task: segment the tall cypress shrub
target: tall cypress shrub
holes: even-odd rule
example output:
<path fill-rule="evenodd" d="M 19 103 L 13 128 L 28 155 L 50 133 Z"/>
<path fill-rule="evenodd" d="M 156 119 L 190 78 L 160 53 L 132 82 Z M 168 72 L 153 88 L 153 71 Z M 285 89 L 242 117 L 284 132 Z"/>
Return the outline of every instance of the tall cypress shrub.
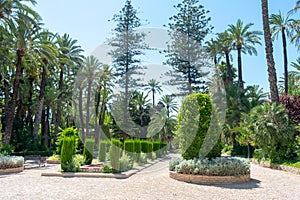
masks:
<path fill-rule="evenodd" d="M 89 138 L 88 137 L 85 141 L 83 154 L 84 158 L 84 163 L 87 165 L 91 164 L 93 159 L 93 155 L 95 143 L 95 139 Z"/>
<path fill-rule="evenodd" d="M 61 169 L 66 172 L 70 171 L 74 171 L 76 169 L 74 169 L 75 167 L 73 159 L 74 154 L 75 138 L 74 136 L 67 136 L 63 138 L 61 152 Z"/>

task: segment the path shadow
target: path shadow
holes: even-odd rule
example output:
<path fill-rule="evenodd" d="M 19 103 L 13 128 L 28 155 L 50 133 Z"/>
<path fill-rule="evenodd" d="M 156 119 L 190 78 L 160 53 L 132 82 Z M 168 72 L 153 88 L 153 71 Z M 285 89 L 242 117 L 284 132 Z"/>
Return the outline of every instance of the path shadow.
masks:
<path fill-rule="evenodd" d="M 211 186 L 224 188 L 231 189 L 244 189 L 249 190 L 257 188 L 261 187 L 260 186 L 260 182 L 262 182 L 256 179 L 250 179 L 250 181 L 248 182 L 236 184 L 216 184 Z"/>

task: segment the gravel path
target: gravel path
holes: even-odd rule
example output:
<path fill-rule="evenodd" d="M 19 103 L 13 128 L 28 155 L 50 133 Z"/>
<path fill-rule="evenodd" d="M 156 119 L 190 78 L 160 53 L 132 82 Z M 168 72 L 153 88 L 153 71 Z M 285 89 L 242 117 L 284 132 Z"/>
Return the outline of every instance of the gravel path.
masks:
<path fill-rule="evenodd" d="M 234 199 L 277 199 L 300 200 L 300 176 L 294 175 L 286 172 L 268 169 L 253 165 L 251 167 L 251 176 L 252 180 L 248 183 L 231 185 L 213 185 L 215 186 L 190 184 L 171 179 L 168 175 L 168 166 L 169 158 L 143 170 L 127 179 L 121 180 L 106 178 L 72 178 L 50 177 L 40 177 L 41 171 L 52 171 L 56 170 L 54 166 L 37 169 L 30 169 L 18 174 L 4 175 L 0 176 L 0 199 L 6 200 L 27 199 L 66 199 L 70 200 L 85 199 L 91 200 L 110 199 L 147 199 L 151 200 L 162 199 L 204 199 L 208 200 L 213 199 L 227 199 L 225 200 Z"/>

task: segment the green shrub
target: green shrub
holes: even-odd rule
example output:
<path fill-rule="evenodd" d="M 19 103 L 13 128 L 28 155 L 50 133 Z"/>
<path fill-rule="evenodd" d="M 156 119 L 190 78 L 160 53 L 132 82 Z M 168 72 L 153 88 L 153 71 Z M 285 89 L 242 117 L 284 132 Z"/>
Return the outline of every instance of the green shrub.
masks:
<path fill-rule="evenodd" d="M 160 147 L 161 145 L 161 151 L 163 155 L 167 155 L 168 151 L 168 143 L 166 142 L 161 142 Z"/>
<path fill-rule="evenodd" d="M 110 151 L 110 157 L 111 165 L 113 169 L 114 172 L 119 172 L 120 170 L 120 158 L 122 146 L 122 142 L 121 144 L 120 140 L 113 139 L 111 140 Z"/>
<path fill-rule="evenodd" d="M 23 167 L 24 162 L 24 158 L 20 156 L 0 156 L 0 169 L 5 169 L 14 168 Z"/>
<path fill-rule="evenodd" d="M 138 163 L 140 159 L 141 149 L 141 141 L 136 139 L 135 141 L 134 139 L 134 145 L 135 155 L 135 159 Z"/>
<path fill-rule="evenodd" d="M 148 163 L 147 162 L 147 154 L 146 153 L 142 153 L 141 152 L 140 157 L 139 163 L 142 164 Z"/>
<path fill-rule="evenodd" d="M 205 152 L 205 150 L 210 148 L 210 145 L 206 148 L 201 149 L 204 140 L 207 136 L 208 131 L 210 126 L 212 113 L 212 106 L 209 94 L 195 93 L 188 96 L 183 100 L 178 116 L 178 125 L 177 134 L 180 140 L 179 147 L 180 145 L 180 151 L 184 159 L 188 159 L 199 158 L 200 150 L 203 150 L 202 155 L 208 157 L 213 157 L 220 156 L 222 148 L 221 140 L 218 140 L 215 144 L 214 140 L 220 135 L 217 130 L 215 133 L 211 132 L 212 135 L 207 139 L 213 140 L 212 143 L 214 146 L 210 152 Z M 208 145 L 211 143 L 205 143 Z"/>
<path fill-rule="evenodd" d="M 161 155 L 160 147 L 161 149 L 160 145 L 161 147 L 161 142 L 157 141 L 155 142 L 153 142 L 153 150 L 156 154 L 157 159 L 158 158 L 162 156 Z"/>
<path fill-rule="evenodd" d="M 107 164 L 104 164 L 102 167 L 102 171 L 100 172 L 105 173 L 112 173 L 113 171 L 111 166 Z"/>
<path fill-rule="evenodd" d="M 172 158 L 169 163 L 169 170 L 171 171 L 175 171 L 175 167 L 180 164 L 183 160 L 184 159 L 180 158 L 175 157 L 177 158 Z"/>
<path fill-rule="evenodd" d="M 72 127 L 67 128 L 62 130 L 61 128 L 61 132 L 58 133 L 57 142 L 55 143 L 56 145 L 56 153 L 59 155 L 61 155 L 61 150 L 64 137 L 69 137 L 74 136 L 75 140 L 74 146 L 73 150 L 74 148 L 74 155 L 76 152 L 76 150 L 78 146 L 79 142 L 79 136 L 76 128 Z"/>
<path fill-rule="evenodd" d="M 146 153 L 148 153 L 149 152 L 149 148 L 148 141 L 146 140 L 142 140 L 141 143 L 141 152 Z"/>
<path fill-rule="evenodd" d="M 233 146 L 231 145 L 226 144 L 222 150 L 222 153 L 231 154 L 232 150 L 233 150 Z"/>
<path fill-rule="evenodd" d="M 91 164 L 93 159 L 93 155 L 95 143 L 95 139 L 89 138 L 88 137 L 85 141 L 83 154 L 84 158 L 84 163 L 87 165 Z"/>
<path fill-rule="evenodd" d="M 122 157 L 120 159 L 120 171 L 123 172 L 128 171 L 128 170 L 132 169 L 133 165 L 133 163 L 132 158 L 125 153 L 123 153 Z"/>
<path fill-rule="evenodd" d="M 134 146 L 134 140 L 126 140 L 124 143 L 124 149 L 125 153 L 132 158 L 135 157 L 133 156 L 135 151 Z"/>
<path fill-rule="evenodd" d="M 248 159 L 232 157 L 219 157 L 210 159 L 206 158 L 200 159 L 181 160 L 177 158 L 172 159 L 169 166 L 170 170 L 175 171 L 178 173 L 185 174 L 201 175 L 212 176 L 239 176 L 246 175 L 250 174 L 250 162 Z"/>
<path fill-rule="evenodd" d="M 105 141 L 101 140 L 99 144 L 98 156 L 98 160 L 101 162 L 105 162 L 106 160 L 106 155 L 107 149 L 106 151 L 107 141 Z"/>
<path fill-rule="evenodd" d="M 153 143 L 150 141 L 148 141 L 148 155 L 147 153 L 148 158 L 152 160 L 153 158 Z"/>
<path fill-rule="evenodd" d="M 67 136 L 63 138 L 63 142 L 61 152 L 61 157 L 60 155 L 61 161 L 61 166 L 62 170 L 67 172 L 72 171 L 76 171 L 73 159 L 74 153 L 74 149 L 75 137 L 73 136 Z"/>

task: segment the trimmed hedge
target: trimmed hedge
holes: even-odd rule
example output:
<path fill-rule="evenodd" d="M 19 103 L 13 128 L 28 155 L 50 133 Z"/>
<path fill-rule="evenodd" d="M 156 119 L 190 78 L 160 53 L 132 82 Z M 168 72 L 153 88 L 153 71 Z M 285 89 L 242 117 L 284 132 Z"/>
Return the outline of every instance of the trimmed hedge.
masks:
<path fill-rule="evenodd" d="M 88 165 L 92 163 L 93 157 L 94 148 L 95 144 L 95 139 L 89 138 L 88 137 L 85 141 L 83 154 L 84 158 L 84 164 Z"/>
<path fill-rule="evenodd" d="M 114 172 L 120 172 L 120 159 L 122 146 L 122 142 L 121 141 L 116 139 L 112 139 L 111 141 L 110 150 L 110 157 L 111 165 L 113 169 Z"/>
<path fill-rule="evenodd" d="M 61 166 L 62 170 L 67 172 L 68 171 L 73 171 L 74 167 L 74 163 L 73 159 L 74 153 L 75 141 L 75 137 L 73 136 L 67 136 L 63 138 L 62 146 L 61 150 L 61 154 L 60 158 L 61 162 Z"/>
<path fill-rule="evenodd" d="M 107 150 L 106 149 L 107 145 L 107 141 L 105 141 L 101 140 L 99 144 L 98 155 L 98 160 L 101 162 L 105 162 L 106 160 L 106 154 Z"/>
<path fill-rule="evenodd" d="M 141 152 L 145 153 L 149 153 L 149 147 L 148 143 L 150 143 L 146 140 L 142 140 L 141 143 Z"/>
<path fill-rule="evenodd" d="M 161 153 L 161 149 L 160 151 L 161 146 L 161 142 L 157 141 L 155 142 L 153 142 L 153 152 L 157 153 L 156 154 L 157 159 L 158 158 L 162 156 Z"/>
<path fill-rule="evenodd" d="M 132 158 L 133 158 L 133 155 L 135 151 L 134 144 L 134 140 L 125 140 L 124 145 L 125 154 L 126 152 L 128 155 L 129 156 Z"/>
<path fill-rule="evenodd" d="M 136 139 L 135 141 L 134 139 L 134 145 L 135 155 L 135 159 L 138 163 L 140 161 L 141 147 L 141 141 Z"/>

